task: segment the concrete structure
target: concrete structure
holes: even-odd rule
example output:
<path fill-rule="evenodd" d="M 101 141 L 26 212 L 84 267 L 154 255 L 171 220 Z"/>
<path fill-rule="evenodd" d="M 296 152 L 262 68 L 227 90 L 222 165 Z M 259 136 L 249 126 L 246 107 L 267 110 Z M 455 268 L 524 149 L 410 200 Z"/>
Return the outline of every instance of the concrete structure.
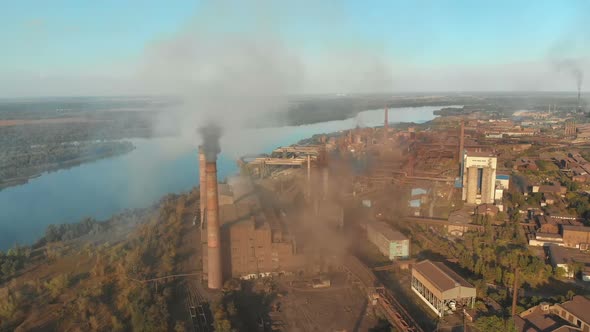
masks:
<path fill-rule="evenodd" d="M 206 209 L 207 230 L 207 255 L 208 267 L 207 271 L 208 277 L 208 287 L 211 289 L 221 289 L 223 285 L 222 266 L 220 236 L 219 213 L 217 181 L 217 173 L 216 160 L 206 162 L 207 210 Z"/>
<path fill-rule="evenodd" d="M 409 258 L 409 239 L 397 230 L 393 230 L 389 225 L 383 222 L 375 221 L 367 224 L 367 235 L 370 242 L 375 245 L 382 254 L 392 260 Z"/>
<path fill-rule="evenodd" d="M 590 227 L 584 226 L 580 226 L 562 225 L 562 233 L 564 245 L 568 247 L 581 249 L 582 250 L 590 250 Z"/>
<path fill-rule="evenodd" d="M 576 135 L 576 126 L 575 119 L 569 119 L 565 121 L 564 126 L 564 136 L 569 137 L 575 137 Z"/>
<path fill-rule="evenodd" d="M 305 262 L 303 256 L 296 254 L 294 241 L 286 236 L 283 231 L 279 227 L 263 220 L 259 217 L 241 221 L 233 225 L 229 229 L 229 241 L 231 245 L 230 249 L 231 275 L 238 278 L 255 278 L 288 271 L 295 272 L 298 268 L 302 268 Z"/>
<path fill-rule="evenodd" d="M 497 161 L 497 157 L 493 153 L 477 151 L 467 151 L 463 159 L 463 170 L 462 174 L 463 182 L 463 187 L 462 196 L 463 200 L 470 204 L 494 203 Z"/>
<path fill-rule="evenodd" d="M 496 176 L 495 189 L 494 199 L 497 201 L 502 200 L 504 191 L 509 189 L 510 179 L 510 175 L 504 174 L 497 174 Z"/>
<path fill-rule="evenodd" d="M 418 295 L 437 315 L 441 317 L 455 305 L 458 309 L 462 306 L 467 306 L 473 308 L 476 296 L 476 288 L 441 262 L 433 262 L 426 260 L 414 265 L 412 271 L 411 287 L 412 291 Z"/>
<path fill-rule="evenodd" d="M 304 269 L 306 262 L 303 255 L 297 253 L 297 248 L 295 242 L 282 226 L 283 215 L 279 216 L 272 210 L 264 210 L 256 193 L 251 181 L 248 177 L 234 176 L 228 178 L 227 185 L 219 185 L 218 196 L 220 200 L 218 204 L 218 224 L 220 229 L 219 248 L 221 255 L 220 264 L 222 276 L 247 279 L 269 276 L 283 272 L 297 272 Z M 209 247 L 209 242 L 207 240 L 203 254 L 203 262 L 209 262 L 211 254 L 215 254 L 216 250 Z M 208 276 L 208 281 L 213 275 L 209 272 L 212 264 L 205 264 L 204 276 Z M 206 220 L 210 220 L 208 207 Z M 226 203 L 234 202 L 230 204 L 220 204 L 225 199 Z M 208 226 L 212 224 L 208 222 Z"/>

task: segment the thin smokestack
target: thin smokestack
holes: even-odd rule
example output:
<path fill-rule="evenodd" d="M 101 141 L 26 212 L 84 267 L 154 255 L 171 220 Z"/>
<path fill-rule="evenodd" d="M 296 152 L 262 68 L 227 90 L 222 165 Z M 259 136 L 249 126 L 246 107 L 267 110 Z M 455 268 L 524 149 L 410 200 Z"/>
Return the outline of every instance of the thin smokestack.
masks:
<path fill-rule="evenodd" d="M 464 144 L 464 120 L 461 120 L 460 125 L 459 149 L 458 154 L 459 163 L 462 167 L 463 162 Z"/>
<path fill-rule="evenodd" d="M 217 173 L 217 166 L 216 164 L 217 156 L 220 151 L 220 146 L 221 128 L 215 124 L 209 124 L 208 126 L 200 128 L 199 130 L 203 140 L 203 152 L 205 157 L 206 197 L 207 202 L 206 206 L 207 236 L 207 259 L 208 287 L 211 289 L 221 289 L 223 285 L 220 232 Z"/>
<path fill-rule="evenodd" d="M 388 109 L 389 108 L 385 107 L 384 112 L 384 128 L 387 130 L 389 127 L 388 113 Z"/>
<path fill-rule="evenodd" d="M 200 197 L 200 212 L 201 222 L 200 226 L 202 230 L 205 223 L 205 214 L 207 202 L 206 197 L 207 193 L 206 188 L 207 188 L 206 183 L 206 158 L 204 150 L 202 146 L 199 146 L 199 175 Z"/>
<path fill-rule="evenodd" d="M 309 154 L 307 156 L 307 192 L 308 200 L 311 199 L 311 158 Z"/>
<path fill-rule="evenodd" d="M 206 212 L 207 216 L 207 226 L 208 272 L 208 287 L 211 289 L 221 289 L 223 285 L 221 252 L 220 243 L 219 207 L 218 202 L 217 173 L 216 160 L 206 162 L 207 204 L 207 208 Z"/>

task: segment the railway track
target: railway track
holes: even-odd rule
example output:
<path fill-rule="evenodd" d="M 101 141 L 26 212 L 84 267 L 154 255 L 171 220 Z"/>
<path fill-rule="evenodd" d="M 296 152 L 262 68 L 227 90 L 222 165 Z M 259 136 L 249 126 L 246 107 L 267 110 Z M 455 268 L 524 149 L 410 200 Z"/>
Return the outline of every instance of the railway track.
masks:
<path fill-rule="evenodd" d="M 424 332 L 413 318 L 395 298 L 391 292 L 387 289 L 382 284 L 371 270 L 357 258 L 353 256 L 348 256 L 343 263 L 343 268 L 352 276 L 357 279 L 366 292 L 370 299 L 376 299 L 378 306 L 385 315 L 390 323 L 402 331 L 411 332 Z"/>
<path fill-rule="evenodd" d="M 212 319 L 208 311 L 207 301 L 203 297 L 196 286 L 192 281 L 188 281 L 186 286 L 187 300 L 187 308 L 190 318 L 192 327 L 194 332 L 206 332 L 213 331 L 212 324 Z"/>

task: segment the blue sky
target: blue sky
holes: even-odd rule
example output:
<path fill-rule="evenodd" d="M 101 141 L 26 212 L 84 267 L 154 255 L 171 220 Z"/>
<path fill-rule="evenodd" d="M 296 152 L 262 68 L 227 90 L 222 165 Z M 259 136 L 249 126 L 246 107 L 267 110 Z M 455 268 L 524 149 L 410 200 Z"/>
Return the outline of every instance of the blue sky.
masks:
<path fill-rule="evenodd" d="M 416 76 L 424 78 L 426 71 L 444 72 L 462 70 L 467 75 L 483 70 L 482 75 L 496 68 L 524 64 L 539 69 L 553 53 L 561 57 L 587 58 L 590 52 L 590 28 L 584 28 L 584 20 L 590 16 L 590 1 L 580 1 L 332 1 L 328 2 L 308 1 L 301 5 L 274 2 L 252 1 L 225 1 L 224 6 L 235 6 L 235 10 L 215 16 L 200 3 L 193 1 L 117 1 L 111 0 L 89 1 L 8 1 L 2 5 L 0 37 L 0 86 L 9 85 L 10 80 L 28 81 L 52 76 L 56 85 L 65 76 L 71 86 L 73 81 L 104 75 L 111 79 L 133 79 L 137 63 L 141 62 L 147 46 L 160 40 L 172 38 L 194 24 L 229 31 L 239 31 L 258 20 L 270 20 L 268 27 L 280 36 L 283 43 L 310 59 L 336 45 L 346 45 L 347 49 L 361 48 L 379 55 L 380 61 L 386 62 L 408 77 L 416 70 Z M 4 94 L 26 94 L 22 87 Z M 68 94 L 67 83 L 54 93 Z M 42 94 L 42 83 L 33 81 L 33 85 Z M 85 93 L 92 93 L 97 86 L 89 86 Z M 438 86 L 430 81 L 434 89 Z"/>

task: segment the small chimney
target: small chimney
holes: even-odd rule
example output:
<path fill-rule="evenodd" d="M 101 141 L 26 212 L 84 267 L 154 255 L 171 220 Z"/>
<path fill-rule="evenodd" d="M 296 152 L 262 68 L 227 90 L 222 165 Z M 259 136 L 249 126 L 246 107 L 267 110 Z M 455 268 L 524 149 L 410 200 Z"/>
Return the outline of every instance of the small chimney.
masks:
<path fill-rule="evenodd" d="M 223 285 L 221 252 L 220 243 L 219 207 L 218 202 L 218 190 L 216 161 L 206 161 L 206 189 L 207 207 L 206 211 L 207 217 L 207 224 L 208 276 L 208 287 L 211 289 L 221 289 Z"/>

